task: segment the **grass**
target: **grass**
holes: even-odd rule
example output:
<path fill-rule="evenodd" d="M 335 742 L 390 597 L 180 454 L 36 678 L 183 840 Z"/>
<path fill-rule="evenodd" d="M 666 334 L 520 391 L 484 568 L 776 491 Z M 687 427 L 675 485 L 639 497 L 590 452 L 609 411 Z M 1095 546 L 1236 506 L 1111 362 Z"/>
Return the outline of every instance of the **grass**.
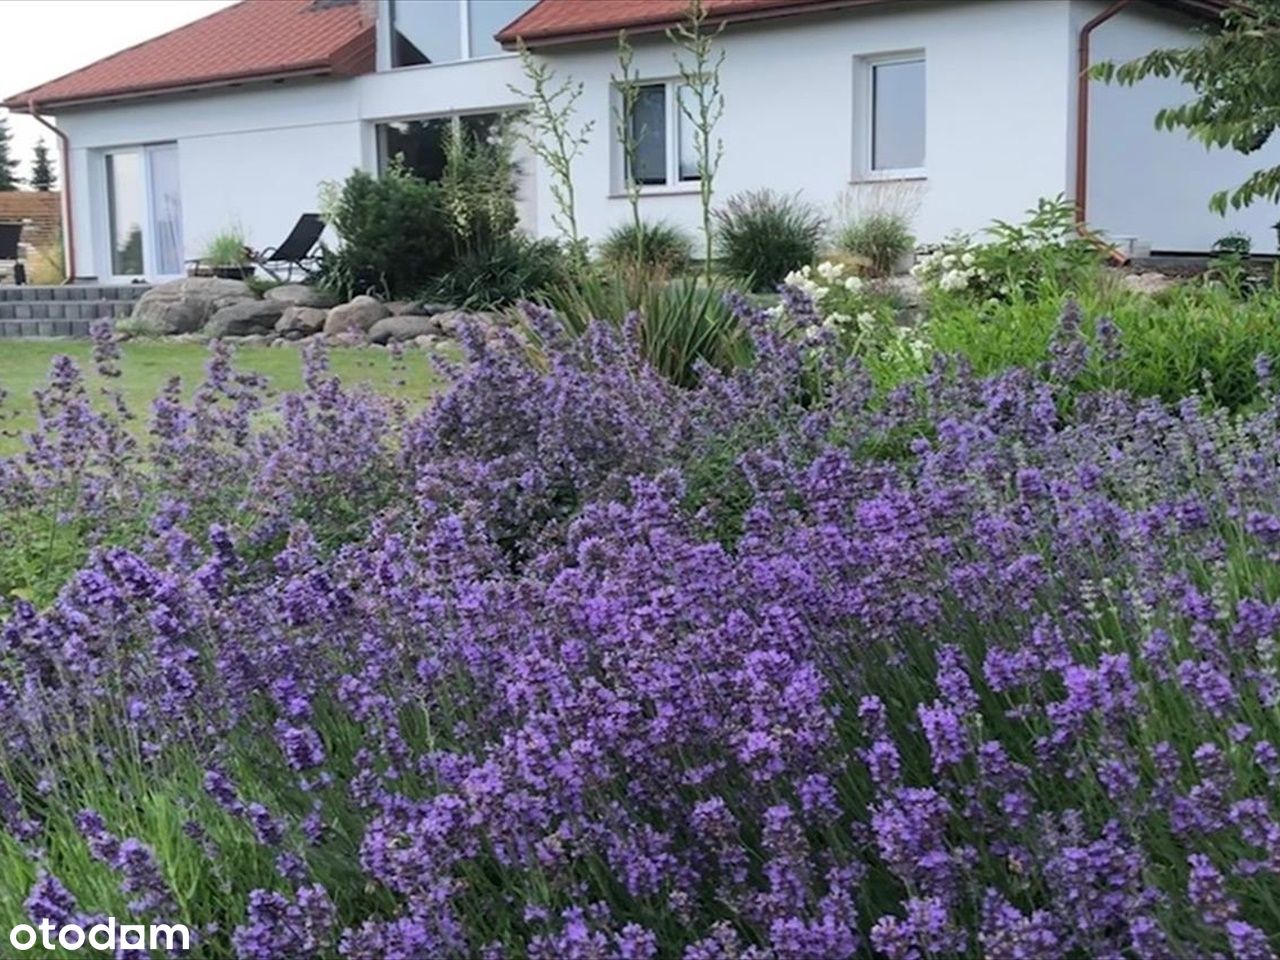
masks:
<path fill-rule="evenodd" d="M 33 391 L 43 385 L 52 359 L 59 354 L 69 355 L 89 373 L 91 344 L 87 341 L 12 339 L 0 345 L 0 388 L 8 393 L 0 407 L 0 457 L 21 450 L 21 434 L 36 426 Z M 131 341 L 122 344 L 122 376 L 110 386 L 121 390 L 130 409 L 138 416 L 144 430 L 150 403 L 171 376 L 180 376 L 188 394 L 202 381 L 208 352 L 204 344 L 157 341 Z M 424 401 L 443 384 L 430 361 L 430 354 L 414 349 L 406 350 L 400 370 L 387 351 L 368 349 L 333 349 L 329 355 L 332 370 L 348 385 L 363 383 L 384 394 L 412 401 Z M 236 367 L 266 376 L 274 393 L 290 392 L 302 388 L 300 349 L 244 346 L 236 349 Z"/>

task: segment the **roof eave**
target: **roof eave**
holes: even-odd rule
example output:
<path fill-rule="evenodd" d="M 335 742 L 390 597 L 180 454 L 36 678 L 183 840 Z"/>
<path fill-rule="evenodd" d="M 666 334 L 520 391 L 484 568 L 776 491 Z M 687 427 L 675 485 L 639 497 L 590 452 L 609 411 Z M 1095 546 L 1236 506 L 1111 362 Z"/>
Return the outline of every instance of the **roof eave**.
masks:
<path fill-rule="evenodd" d="M 28 113 L 33 102 L 42 112 L 52 112 L 61 109 L 149 98 L 159 96 L 203 91 L 238 86 L 248 83 L 271 82 L 295 79 L 353 75 L 349 69 L 337 69 L 332 63 L 325 61 L 291 67 L 287 70 L 264 72 L 254 72 L 207 79 L 179 85 L 161 84 L 137 88 L 103 92 L 84 97 L 56 97 L 45 100 L 35 96 L 18 95 L 0 103 L 14 113 Z"/>
<path fill-rule="evenodd" d="M 663 32 L 681 23 L 681 18 L 663 17 L 646 22 L 604 28 L 588 31 L 557 32 L 540 35 L 522 35 L 508 28 L 498 33 L 495 38 L 507 49 L 515 49 L 522 40 L 529 49 L 541 47 L 615 38 L 620 31 L 625 30 L 629 36 Z M 809 2 L 788 4 L 783 6 L 732 12 L 717 16 L 708 14 L 706 23 L 714 27 L 725 24 L 785 18 L 806 13 L 853 7 L 868 6 L 892 1 L 888 0 L 809 0 Z M 900 3 L 904 0 L 892 0 Z"/>
<path fill-rule="evenodd" d="M 663 32 L 677 25 L 680 19 L 662 18 L 645 23 L 624 25 L 585 31 L 557 32 L 524 36 L 514 29 L 519 21 L 497 34 L 496 38 L 505 49 L 516 49 L 522 41 L 530 49 L 613 39 L 624 29 L 630 36 Z M 891 2 L 901 3 L 905 0 L 811 0 L 811 2 L 727 14 L 719 17 L 708 16 L 707 22 L 712 25 L 788 18 L 793 16 L 836 9 L 869 6 Z M 1156 4 L 1180 9 L 1192 14 L 1216 19 L 1229 7 L 1235 4 L 1235 0 L 1148 0 Z"/>

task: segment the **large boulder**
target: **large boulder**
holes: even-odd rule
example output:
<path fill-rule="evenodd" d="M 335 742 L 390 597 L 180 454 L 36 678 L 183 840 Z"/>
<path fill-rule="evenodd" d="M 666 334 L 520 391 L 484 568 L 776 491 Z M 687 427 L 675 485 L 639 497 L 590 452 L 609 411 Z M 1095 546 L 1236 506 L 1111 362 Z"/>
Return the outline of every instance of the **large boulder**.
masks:
<path fill-rule="evenodd" d="M 368 332 L 369 340 L 375 344 L 384 344 L 392 342 L 405 342 L 424 335 L 438 335 L 443 332 L 440 323 L 434 317 L 414 315 L 394 315 L 378 321 Z"/>
<path fill-rule="evenodd" d="M 298 305 L 291 305 L 286 307 L 275 325 L 276 332 L 285 335 L 307 336 L 321 331 L 325 323 L 328 311 L 322 308 Z"/>
<path fill-rule="evenodd" d="M 464 326 L 471 324 L 477 325 L 486 332 L 496 328 L 509 325 L 507 318 L 499 313 L 480 311 L 451 310 L 433 314 L 432 318 L 439 326 L 440 331 L 452 338 L 457 338 Z"/>
<path fill-rule="evenodd" d="M 233 304 L 217 310 L 204 328 L 204 333 L 211 339 L 230 337 L 241 337 L 272 332 L 286 307 L 283 303 L 266 300 L 253 300 Z"/>
<path fill-rule="evenodd" d="M 433 316 L 453 309 L 452 305 L 419 300 L 408 300 L 406 301 L 389 301 L 385 304 L 391 314 L 396 315 Z"/>
<path fill-rule="evenodd" d="M 287 305 L 317 308 L 328 308 L 334 306 L 339 302 L 338 298 L 327 292 L 312 286 L 295 283 L 288 283 L 268 289 L 264 295 L 264 299 L 280 302 Z"/>
<path fill-rule="evenodd" d="M 363 333 L 368 331 L 380 320 L 390 315 L 385 305 L 371 296 L 361 295 L 347 303 L 333 307 L 329 312 L 324 325 L 324 332 L 328 337 L 354 331 Z"/>
<path fill-rule="evenodd" d="M 1133 292 L 1148 295 L 1157 295 L 1177 285 L 1179 279 L 1155 271 L 1124 274 L 1122 281 L 1124 287 Z"/>
<path fill-rule="evenodd" d="M 135 305 L 127 323 L 128 332 L 143 335 L 166 335 L 200 331 L 220 309 L 244 302 L 254 302 L 253 293 L 243 281 L 206 277 L 191 277 L 159 284 L 145 293 Z"/>

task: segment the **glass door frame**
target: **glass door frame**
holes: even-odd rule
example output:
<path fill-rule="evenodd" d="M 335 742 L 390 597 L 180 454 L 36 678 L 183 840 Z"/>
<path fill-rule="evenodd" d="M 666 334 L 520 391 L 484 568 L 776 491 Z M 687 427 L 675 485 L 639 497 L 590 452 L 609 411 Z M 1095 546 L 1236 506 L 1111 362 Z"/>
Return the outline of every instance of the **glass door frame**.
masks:
<path fill-rule="evenodd" d="M 162 273 L 158 270 L 155 229 L 153 158 L 156 151 L 164 149 L 177 149 L 177 141 L 163 141 L 152 143 L 105 148 L 99 152 L 100 201 L 97 219 L 104 242 L 96 244 L 102 268 L 98 273 L 114 284 L 126 284 L 140 278 L 150 282 L 159 282 L 184 277 L 184 263 L 180 262 L 177 273 Z M 138 157 L 141 180 L 142 209 L 141 214 L 142 274 L 118 274 L 114 272 L 115 233 L 113 228 L 110 198 L 111 189 L 108 157 L 130 155 Z M 183 222 L 179 216 L 179 257 L 183 255 L 181 231 Z"/>

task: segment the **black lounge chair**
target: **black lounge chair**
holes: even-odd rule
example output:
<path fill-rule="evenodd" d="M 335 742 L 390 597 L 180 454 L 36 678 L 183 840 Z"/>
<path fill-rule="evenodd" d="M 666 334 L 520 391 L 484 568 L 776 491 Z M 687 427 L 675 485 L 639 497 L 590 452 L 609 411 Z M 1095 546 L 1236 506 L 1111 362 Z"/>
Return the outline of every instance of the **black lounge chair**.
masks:
<path fill-rule="evenodd" d="M 282 280 L 272 265 L 287 265 L 286 278 L 291 279 L 295 267 L 302 271 L 304 277 L 314 272 L 318 262 L 313 252 L 326 226 L 318 214 L 305 213 L 299 219 L 283 243 L 276 247 L 252 253 L 251 261 L 262 268 L 276 280 Z"/>
<path fill-rule="evenodd" d="M 13 262 L 13 279 L 15 284 L 20 285 L 25 283 L 25 267 L 20 261 L 20 242 L 23 226 L 22 222 L 0 222 L 0 262 Z"/>

